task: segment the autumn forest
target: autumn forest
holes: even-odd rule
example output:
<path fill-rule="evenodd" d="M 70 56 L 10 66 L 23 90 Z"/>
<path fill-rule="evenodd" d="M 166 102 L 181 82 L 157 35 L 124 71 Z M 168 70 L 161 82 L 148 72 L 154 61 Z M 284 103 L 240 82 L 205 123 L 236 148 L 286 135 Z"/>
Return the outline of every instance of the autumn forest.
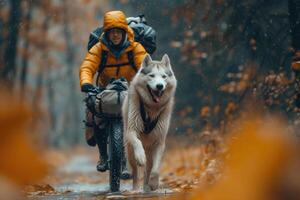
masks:
<path fill-rule="evenodd" d="M 108 176 L 97 172 L 95 167 L 99 156 L 96 150 L 88 147 L 84 138 L 85 94 L 81 92 L 79 81 L 79 68 L 87 52 L 87 46 L 90 33 L 103 25 L 103 17 L 106 12 L 112 10 L 121 10 L 129 17 L 144 14 L 148 24 L 156 31 L 156 50 L 151 58 L 160 60 L 165 53 L 169 55 L 178 83 L 166 150 L 161 169 L 161 190 L 155 194 L 131 193 L 127 182 L 121 187 L 123 199 L 292 199 L 298 199 L 300 194 L 299 160 L 300 94 L 300 3 L 296 0 L 283 1 L 277 0 L 144 0 L 0 0 L 0 137 L 0 153 L 2 160 L 0 164 L 0 197 L 7 194 L 9 200 L 25 196 L 30 199 L 42 199 L 47 196 L 50 200 L 65 197 L 72 199 L 118 199 L 119 197 L 107 195 L 107 187 Z M 25 173 L 20 172 L 19 166 L 24 164 Z"/>

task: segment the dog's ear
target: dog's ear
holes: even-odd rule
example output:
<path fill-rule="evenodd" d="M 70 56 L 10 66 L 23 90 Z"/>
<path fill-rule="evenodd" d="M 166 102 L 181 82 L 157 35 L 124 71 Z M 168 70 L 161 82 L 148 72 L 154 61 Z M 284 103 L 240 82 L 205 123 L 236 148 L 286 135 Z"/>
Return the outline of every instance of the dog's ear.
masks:
<path fill-rule="evenodd" d="M 148 66 L 149 66 L 152 61 L 152 59 L 150 55 L 148 54 L 147 53 L 143 61 L 141 66 L 144 68 Z"/>
<path fill-rule="evenodd" d="M 172 68 L 170 62 L 169 56 L 167 54 L 163 54 L 165 55 L 162 57 L 161 63 L 162 63 L 165 68 L 166 66 L 166 72 L 169 77 L 173 76 L 173 73 Z"/>
<path fill-rule="evenodd" d="M 170 60 L 168 55 L 167 54 L 163 54 L 165 55 L 163 56 L 161 61 L 163 65 L 167 66 L 168 68 L 170 65 Z"/>

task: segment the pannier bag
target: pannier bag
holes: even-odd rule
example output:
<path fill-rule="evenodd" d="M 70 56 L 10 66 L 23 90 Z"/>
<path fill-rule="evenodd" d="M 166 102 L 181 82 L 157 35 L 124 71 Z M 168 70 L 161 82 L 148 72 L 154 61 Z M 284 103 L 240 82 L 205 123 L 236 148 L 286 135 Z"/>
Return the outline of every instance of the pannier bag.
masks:
<path fill-rule="evenodd" d="M 95 109 L 97 113 L 102 114 L 110 114 L 117 115 L 121 114 L 122 105 L 124 100 L 128 93 L 127 91 L 128 89 L 128 82 L 123 78 L 115 80 L 111 80 L 111 81 L 101 93 L 97 94 L 95 104 Z"/>

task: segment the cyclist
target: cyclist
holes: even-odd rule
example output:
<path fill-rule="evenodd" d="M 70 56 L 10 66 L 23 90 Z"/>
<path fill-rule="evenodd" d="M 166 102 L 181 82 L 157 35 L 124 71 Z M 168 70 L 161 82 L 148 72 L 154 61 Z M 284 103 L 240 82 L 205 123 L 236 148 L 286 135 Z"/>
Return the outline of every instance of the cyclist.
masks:
<path fill-rule="evenodd" d="M 95 91 L 95 88 L 93 84 L 93 78 L 98 71 L 98 77 L 95 85 L 101 88 L 106 86 L 111 78 L 118 79 L 122 77 L 126 78 L 130 82 L 140 67 L 142 61 L 146 55 L 146 51 L 140 43 L 134 41 L 134 33 L 127 23 L 125 14 L 121 11 L 111 11 L 106 13 L 105 12 L 103 23 L 103 33 L 100 37 L 98 43 L 96 44 L 88 51 L 84 60 L 80 67 L 80 73 L 79 71 L 81 91 L 86 93 Z M 104 173 L 108 168 L 108 158 L 106 140 L 107 142 L 107 136 L 105 133 L 105 126 L 94 126 L 91 109 L 87 109 L 87 117 L 85 134 L 87 142 L 90 146 L 98 145 L 100 155 L 100 159 L 97 165 L 97 170 Z M 89 108 L 89 104 L 93 104 L 93 99 L 88 99 L 87 104 Z"/>

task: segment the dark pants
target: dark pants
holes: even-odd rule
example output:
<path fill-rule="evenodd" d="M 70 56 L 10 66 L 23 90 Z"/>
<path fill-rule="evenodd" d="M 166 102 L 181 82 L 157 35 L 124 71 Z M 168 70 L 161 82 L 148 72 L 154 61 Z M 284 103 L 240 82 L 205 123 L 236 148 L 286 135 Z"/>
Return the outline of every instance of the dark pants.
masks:
<path fill-rule="evenodd" d="M 102 159 L 107 160 L 108 158 L 107 149 L 107 145 L 108 135 L 104 127 L 98 128 L 100 127 L 96 126 L 94 128 L 94 135 L 99 151 L 101 158 Z"/>

